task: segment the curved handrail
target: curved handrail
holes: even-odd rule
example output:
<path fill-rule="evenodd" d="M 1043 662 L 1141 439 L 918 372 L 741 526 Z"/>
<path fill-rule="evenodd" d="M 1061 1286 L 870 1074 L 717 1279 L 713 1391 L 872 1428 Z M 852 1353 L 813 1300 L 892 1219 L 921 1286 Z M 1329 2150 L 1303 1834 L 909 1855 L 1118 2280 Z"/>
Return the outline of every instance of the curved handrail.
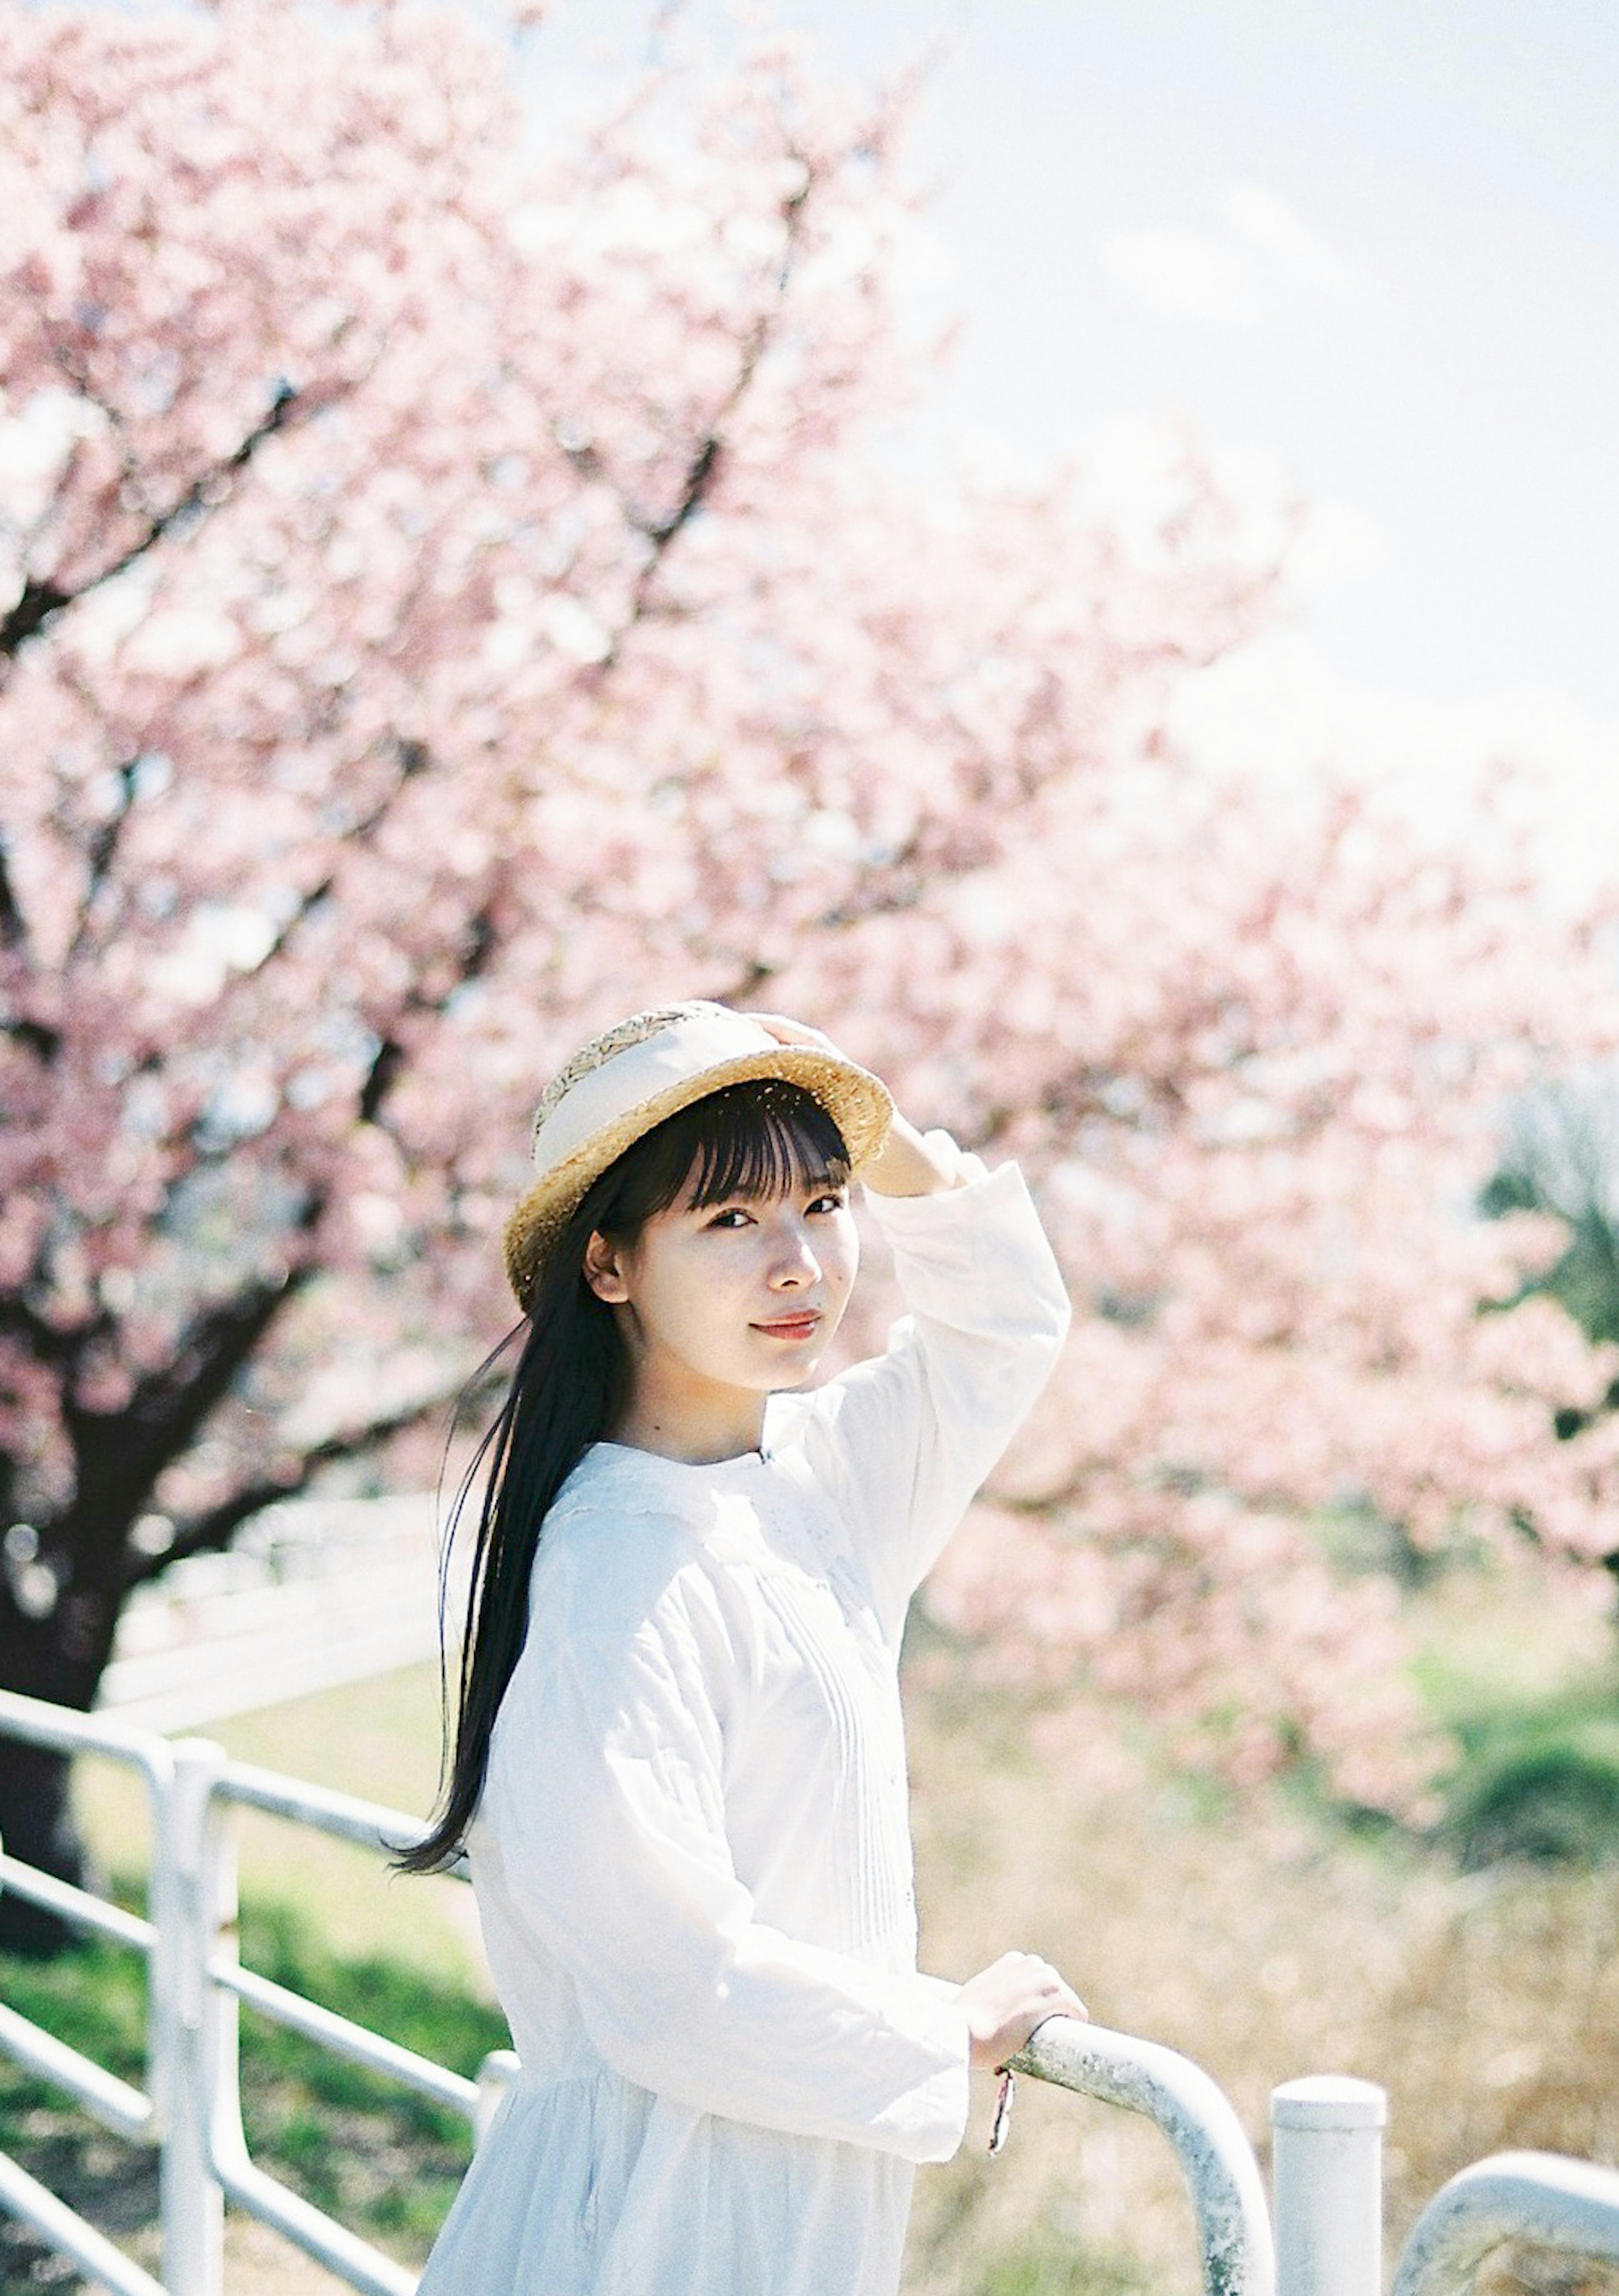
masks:
<path fill-rule="evenodd" d="M 1072 2019 L 1055 2016 L 1041 2025 L 1024 2051 L 1011 2061 L 1015 2070 L 1144 2116 L 1162 2129 L 1177 2153 L 1191 2201 L 1202 2250 L 1205 2296 L 1273 2296 L 1275 2265 L 1269 2213 L 1257 2161 L 1236 2112 L 1215 2082 L 1193 2062 L 1162 2046 Z"/>
<path fill-rule="evenodd" d="M 1460 2296 L 1490 2251 L 1509 2241 L 1523 2241 L 1569 2255 L 1619 2263 L 1619 2171 L 1551 2153 L 1524 2152 L 1492 2155 L 1452 2177 L 1419 2215 L 1402 2253 L 1394 2284 L 1394 2296 Z"/>

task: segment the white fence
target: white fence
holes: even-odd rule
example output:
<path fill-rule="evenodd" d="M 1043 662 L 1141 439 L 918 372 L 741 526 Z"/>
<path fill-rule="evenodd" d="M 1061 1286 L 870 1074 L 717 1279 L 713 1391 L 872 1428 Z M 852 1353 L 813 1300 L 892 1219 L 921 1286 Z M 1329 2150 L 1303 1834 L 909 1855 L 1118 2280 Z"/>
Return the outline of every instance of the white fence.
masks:
<path fill-rule="evenodd" d="M 146 2087 L 139 2090 L 0 2004 L 0 2051 L 68 2093 L 116 2135 L 159 2149 L 162 2278 L 155 2279 L 9 2158 L 0 2153 L 0 2202 L 114 2296 L 223 2296 L 225 2200 L 277 2229 L 352 2287 L 379 2296 L 412 2296 L 415 2276 L 266 2172 L 249 2157 L 236 2075 L 239 2003 L 462 2113 L 478 2136 L 518 2066 L 511 2052 L 493 2052 L 471 2081 L 241 1966 L 235 1946 L 236 1882 L 230 1811 L 244 1803 L 388 1854 L 411 1838 L 418 1823 L 396 1812 L 229 1759 L 212 1742 L 168 1739 L 104 1716 L 87 1717 L 0 1692 L 0 1736 L 70 1754 L 90 1751 L 128 1764 L 144 1779 L 152 1801 L 152 1858 L 145 1918 L 0 1855 L 0 1886 L 145 1956 L 149 1964 Z M 1187 2182 L 1199 2239 L 1206 2296 L 1381 2296 L 1381 2088 L 1330 2075 L 1286 2083 L 1272 2095 L 1274 2232 L 1256 2160 L 1232 2106 L 1207 2075 L 1183 2057 L 1152 2043 L 1059 2018 L 1041 2028 L 1017 2070 L 1152 2119 L 1173 2146 Z M 1555 2156 L 1518 2152 L 1483 2161 L 1451 2181 L 1418 2219 L 1395 2274 L 1394 2296 L 1460 2296 L 1492 2249 L 1521 2239 L 1574 2257 L 1619 2262 L 1619 2173 Z"/>
<path fill-rule="evenodd" d="M 102 1678 L 97 1704 L 126 1722 L 168 1734 L 206 1729 L 223 1718 L 437 1657 L 437 1604 L 440 1549 L 436 1503 L 430 1493 L 369 1499 L 307 1499 L 281 1502 L 257 1515 L 228 1551 L 186 1558 L 135 1591 L 121 1611 L 112 1658 Z M 457 1560 L 450 1590 L 453 1613 L 464 1605 L 464 1564 Z"/>
<path fill-rule="evenodd" d="M 477 2133 L 485 2125 L 517 2062 L 510 2052 L 493 2052 L 473 2082 L 241 1966 L 235 1945 L 236 1881 L 231 1807 L 249 1804 L 388 1855 L 419 1833 L 419 1822 L 388 1809 L 229 1759 L 206 1739 L 170 1740 L 103 1716 L 86 1717 L 0 1692 L 0 1736 L 68 1753 L 92 1751 L 127 1764 L 143 1778 L 152 1800 L 152 1856 L 145 1919 L 0 1855 L 0 1887 L 145 1955 L 149 1963 L 146 2086 L 139 2091 L 0 2004 L 0 2050 L 76 2097 L 86 2111 L 119 2136 L 159 2148 L 162 2281 L 153 2279 L 7 2157 L 0 2153 L 0 2205 L 34 2227 L 94 2280 L 121 2296 L 222 2296 L 224 2206 L 226 2199 L 277 2229 L 350 2285 L 376 2296 L 411 2296 L 416 2276 L 269 2176 L 250 2159 L 243 2132 L 237 2074 L 237 2014 L 239 2003 L 462 2113 Z"/>

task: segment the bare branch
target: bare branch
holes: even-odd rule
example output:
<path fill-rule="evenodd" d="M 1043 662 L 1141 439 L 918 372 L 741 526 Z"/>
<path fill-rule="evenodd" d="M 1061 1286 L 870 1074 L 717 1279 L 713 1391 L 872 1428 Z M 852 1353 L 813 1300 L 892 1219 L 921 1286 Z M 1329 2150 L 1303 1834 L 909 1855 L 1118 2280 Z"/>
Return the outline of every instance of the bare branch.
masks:
<path fill-rule="evenodd" d="M 110 875 L 123 831 L 135 800 L 136 760 L 132 758 L 123 760 L 115 769 L 119 787 L 119 801 L 106 820 L 97 824 L 88 840 L 86 851 L 87 871 L 73 931 L 65 963 L 70 965 L 84 950 L 96 899 Z"/>
<path fill-rule="evenodd" d="M 452 1406 L 464 1384 L 461 1381 L 356 1430 L 329 1437 L 305 1453 L 290 1478 L 263 1478 L 244 1486 L 185 1528 L 160 1555 L 143 1558 L 130 1570 L 125 1585 L 130 1587 L 159 1576 L 178 1560 L 225 1548 L 242 1524 L 268 1506 L 306 1493 L 323 1467 L 368 1455 L 395 1437 Z"/>
<path fill-rule="evenodd" d="M 18 1340 L 36 1363 L 61 1368 L 70 1365 L 104 1322 L 104 1315 L 67 1326 L 56 1326 L 30 1306 L 19 1288 L 0 1294 L 0 1334 Z"/>
<path fill-rule="evenodd" d="M 26 921 L 17 898 L 11 876 L 6 849 L 4 840 L 0 838 L 0 947 L 15 948 L 23 945 L 27 939 Z"/>
<path fill-rule="evenodd" d="M 616 665 L 625 636 L 651 612 L 651 591 L 670 548 L 703 506 L 712 489 L 724 459 L 727 425 L 746 398 L 775 332 L 792 280 L 801 241 L 804 215 L 816 180 L 806 162 L 803 184 L 781 203 L 784 242 L 775 277 L 775 301 L 758 315 L 741 344 L 735 376 L 692 447 L 677 499 L 660 517 L 621 504 L 627 525 L 649 542 L 649 554 L 638 574 L 628 613 L 594 672 L 598 679 Z M 579 475 L 593 481 L 606 480 L 607 472 L 590 440 L 574 439 L 562 427 L 552 431 L 558 445 Z"/>
<path fill-rule="evenodd" d="M 429 998 L 413 985 L 401 999 L 397 1013 L 401 1023 L 422 1015 L 441 1016 L 454 996 L 485 973 L 498 945 L 492 894 L 469 921 L 462 953 L 454 979 L 441 994 Z M 383 1035 L 361 1088 L 356 1110 L 362 1121 L 380 1123 L 385 1103 L 407 1065 L 408 1049 L 402 1037 L 390 1032 Z"/>
<path fill-rule="evenodd" d="M 397 1037 L 390 1035 L 382 1037 L 365 1077 L 358 1097 L 357 1112 L 361 1122 L 377 1123 L 384 1103 L 394 1086 L 405 1060 L 405 1047 Z"/>
<path fill-rule="evenodd" d="M 115 559 L 71 589 L 48 579 L 28 579 L 18 600 L 0 620 L 0 660 L 13 658 L 21 646 L 66 607 L 120 575 L 138 562 L 180 521 L 209 506 L 220 483 L 246 466 L 265 441 L 286 427 L 302 403 L 299 391 L 285 381 L 277 386 L 266 415 L 224 461 L 198 477 L 167 510 L 151 516 L 137 538 Z"/>
<path fill-rule="evenodd" d="M 0 1021 L 0 1032 L 32 1053 L 44 1067 L 52 1067 L 60 1054 L 62 1042 L 61 1030 L 30 1017 L 19 1017 Z"/>
<path fill-rule="evenodd" d="M 644 612 L 651 586 L 670 546 L 701 508 L 712 488 L 723 458 L 727 424 L 746 398 L 775 332 L 791 283 L 800 246 L 805 212 L 815 178 L 806 163 L 803 184 L 782 201 L 783 243 L 775 282 L 775 301 L 759 314 L 743 345 L 735 378 L 692 454 L 680 496 L 672 509 L 659 521 L 631 520 L 653 546 L 637 580 L 632 621 Z"/>
<path fill-rule="evenodd" d="M 139 1382 L 130 1401 L 115 1414 L 93 1413 L 68 1397 L 62 1416 L 75 1454 L 76 1491 L 72 1513 L 85 1522 L 127 1521 L 137 1512 L 165 1467 L 189 1449 L 276 1322 L 312 1278 L 314 1269 L 305 1267 L 291 1269 L 279 1281 L 254 1284 L 196 1317 L 167 1365 Z"/>

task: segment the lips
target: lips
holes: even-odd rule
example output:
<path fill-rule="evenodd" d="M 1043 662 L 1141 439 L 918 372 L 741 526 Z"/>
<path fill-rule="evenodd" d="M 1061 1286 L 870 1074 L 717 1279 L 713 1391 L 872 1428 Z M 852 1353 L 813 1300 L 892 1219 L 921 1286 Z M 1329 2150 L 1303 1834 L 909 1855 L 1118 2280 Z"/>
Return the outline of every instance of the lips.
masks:
<path fill-rule="evenodd" d="M 813 1336 L 822 1318 L 818 1311 L 807 1311 L 802 1314 L 755 1324 L 754 1328 L 767 1336 L 790 1341 L 800 1341 Z"/>

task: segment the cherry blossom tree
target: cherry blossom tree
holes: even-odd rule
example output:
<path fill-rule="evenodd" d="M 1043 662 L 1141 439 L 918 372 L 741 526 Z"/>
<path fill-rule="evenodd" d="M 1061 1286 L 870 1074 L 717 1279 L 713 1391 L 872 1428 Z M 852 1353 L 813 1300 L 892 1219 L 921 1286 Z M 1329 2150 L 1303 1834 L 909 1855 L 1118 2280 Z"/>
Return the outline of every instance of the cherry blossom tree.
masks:
<path fill-rule="evenodd" d="M 1048 1064 L 1030 1091 L 1004 1088 L 1051 982 L 1031 988 L 1017 957 L 1059 920 L 1031 909 L 1032 870 L 1014 874 L 1025 898 L 1007 947 L 993 1070 L 1005 1101 L 979 1121 L 1046 1174 L 1046 1206 L 1078 1292 L 1090 1300 L 1055 1391 L 991 1514 L 949 1557 L 932 1599 L 946 1617 L 982 1636 L 990 1669 L 1116 1701 L 1142 1695 L 1188 1758 L 1255 1778 L 1306 1752 L 1342 1793 L 1383 1808 L 1406 1801 L 1432 1762 L 1397 1673 L 1396 1574 L 1329 1569 L 1322 1529 L 1394 1558 L 1480 1549 L 1582 1580 L 1595 1601 L 1614 1548 L 1615 1349 L 1592 1344 L 1539 1284 L 1565 1246 L 1560 1219 L 1474 1217 L 1509 1110 L 1532 1079 L 1613 1044 L 1614 995 L 1599 914 L 1558 920 L 1508 843 L 1435 851 L 1382 791 L 1327 780 L 1290 793 L 1145 768 L 1090 785 L 1084 845 L 1119 857 L 1092 890 L 1073 974 L 1066 1064 Z M 1075 790 L 1042 799 L 1067 813 Z"/>
<path fill-rule="evenodd" d="M 830 89 L 793 44 L 771 37 L 704 71 L 661 63 L 536 151 L 500 43 L 459 12 L 313 12 L 292 0 L 231 0 L 210 12 L 46 6 L 0 28 L 0 1681 L 76 1705 L 93 1701 L 125 1595 L 177 1558 L 220 1547 L 262 1506 L 429 1423 L 507 1318 L 495 1249 L 537 1086 L 582 1035 L 637 1004 L 700 993 L 802 1010 L 891 1076 L 908 1105 L 1035 1176 L 1085 1313 L 1052 1399 L 932 1597 L 936 1613 L 1059 1705 L 1149 1701 L 1190 1758 L 1255 1776 L 1304 1753 L 1368 1800 L 1404 1790 L 1386 1585 L 1334 1578 L 1315 1535 L 1323 1513 L 1358 1508 L 1414 1540 L 1532 1536 L 1549 1556 L 1593 1558 L 1612 1482 L 1610 1421 L 1558 1443 L 1549 1414 L 1604 1394 L 1615 1367 L 1543 1299 L 1479 1316 L 1556 1254 L 1555 1223 L 1471 1218 L 1503 1095 L 1613 1040 L 1598 916 L 1550 911 L 1505 836 L 1437 849 L 1369 789 L 1322 770 L 1288 785 L 1199 764 L 1171 732 L 1175 693 L 1274 612 L 1274 557 L 1190 454 L 1166 466 L 1157 513 L 1122 532 L 1069 472 L 1022 488 L 894 455 L 924 366 L 895 313 L 912 218 L 895 153 L 906 102 Z M 8 1759 L 0 1830 L 65 1868 L 59 1779 Z"/>

